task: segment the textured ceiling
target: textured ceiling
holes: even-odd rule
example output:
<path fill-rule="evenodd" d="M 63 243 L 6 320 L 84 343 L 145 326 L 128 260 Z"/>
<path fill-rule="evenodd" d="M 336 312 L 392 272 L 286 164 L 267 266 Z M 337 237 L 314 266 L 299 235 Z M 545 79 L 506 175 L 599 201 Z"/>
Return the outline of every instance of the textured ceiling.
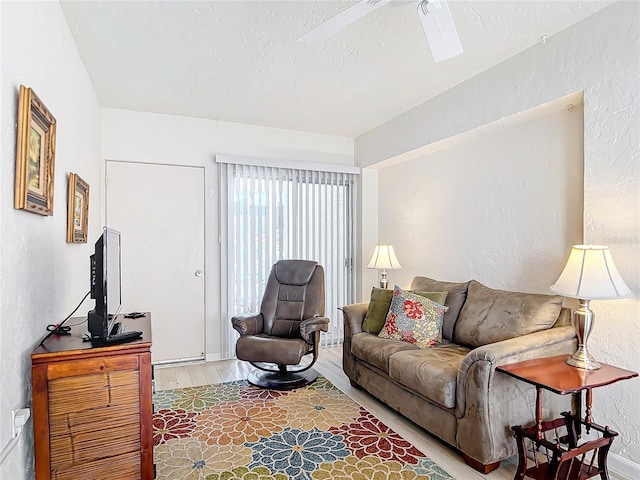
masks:
<path fill-rule="evenodd" d="M 418 1 L 392 1 L 323 42 L 309 45 L 295 42 L 299 36 L 356 2 L 326 1 L 73 1 L 60 2 L 99 100 L 106 107 L 180 115 L 354 137 L 468 79 L 578 21 L 612 3 L 592 1 L 449 1 L 450 7 L 465 53 L 437 65 L 433 61 L 416 12 Z"/>

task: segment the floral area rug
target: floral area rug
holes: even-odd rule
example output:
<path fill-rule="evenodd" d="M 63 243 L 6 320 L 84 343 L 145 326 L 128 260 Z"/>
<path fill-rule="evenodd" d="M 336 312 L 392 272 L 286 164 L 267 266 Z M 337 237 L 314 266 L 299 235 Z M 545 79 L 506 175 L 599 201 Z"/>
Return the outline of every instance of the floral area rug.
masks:
<path fill-rule="evenodd" d="M 289 392 L 258 389 L 245 381 L 161 391 L 154 395 L 154 453 L 158 480 L 327 480 L 342 479 L 365 480 L 453 480 L 451 476 L 408 442 L 321 376 L 312 385 Z"/>

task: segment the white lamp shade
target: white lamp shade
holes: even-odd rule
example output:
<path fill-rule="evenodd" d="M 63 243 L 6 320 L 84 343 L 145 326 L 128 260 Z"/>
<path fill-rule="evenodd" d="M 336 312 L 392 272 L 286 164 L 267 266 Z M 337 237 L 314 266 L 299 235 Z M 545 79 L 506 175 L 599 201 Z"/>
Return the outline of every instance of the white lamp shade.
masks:
<path fill-rule="evenodd" d="M 396 256 L 393 246 L 388 244 L 380 244 L 375 247 L 371 260 L 367 266 L 367 268 L 378 269 L 400 269 L 402 268 Z"/>
<path fill-rule="evenodd" d="M 633 294 L 620 275 L 613 261 L 608 247 L 596 245 L 576 245 L 572 247 L 565 267 L 557 281 L 549 288 L 553 292 L 568 297 L 589 300 L 599 300 L 620 298 L 629 296 Z"/>

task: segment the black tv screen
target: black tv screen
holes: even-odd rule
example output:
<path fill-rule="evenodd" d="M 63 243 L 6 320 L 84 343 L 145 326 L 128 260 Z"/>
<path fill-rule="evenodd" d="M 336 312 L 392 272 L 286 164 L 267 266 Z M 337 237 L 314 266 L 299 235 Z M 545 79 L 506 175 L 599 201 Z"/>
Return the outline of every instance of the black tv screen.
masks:
<path fill-rule="evenodd" d="M 89 312 L 88 319 L 88 328 L 92 338 L 106 338 L 109 334 L 121 307 L 121 236 L 120 232 L 104 226 L 102 234 L 95 244 L 94 254 L 90 257 L 91 269 L 91 298 L 95 299 L 95 309 Z"/>

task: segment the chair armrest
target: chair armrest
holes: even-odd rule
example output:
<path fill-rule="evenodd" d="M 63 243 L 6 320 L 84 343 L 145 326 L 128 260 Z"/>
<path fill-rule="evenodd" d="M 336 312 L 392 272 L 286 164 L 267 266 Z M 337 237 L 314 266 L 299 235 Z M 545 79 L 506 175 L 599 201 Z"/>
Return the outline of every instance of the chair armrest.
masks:
<path fill-rule="evenodd" d="M 369 303 L 367 301 L 362 303 L 358 303 L 345 306 L 341 308 L 344 318 L 344 336 L 350 338 L 354 335 L 362 332 L 362 325 L 367 312 Z"/>
<path fill-rule="evenodd" d="M 577 343 L 575 330 L 570 326 L 557 327 L 478 347 L 467 354 L 460 365 L 457 376 L 455 415 L 458 419 L 457 448 L 485 465 L 500 460 L 496 455 L 504 457 L 515 455 L 517 450 L 513 438 L 504 434 L 512 425 L 524 425 L 532 422 L 535 414 L 535 388 L 514 378 L 496 371 L 496 366 L 537 358 L 574 353 Z M 570 408 L 571 397 L 555 395 L 550 398 L 545 397 L 543 416 L 556 416 L 562 411 Z"/>
<path fill-rule="evenodd" d="M 311 318 L 306 319 L 300 322 L 300 333 L 303 339 L 308 343 L 313 344 L 313 332 L 321 331 L 328 332 L 328 325 L 330 321 L 327 317 L 316 316 Z"/>
<path fill-rule="evenodd" d="M 245 314 L 234 316 L 231 320 L 233 328 L 240 333 L 240 336 L 251 335 L 255 335 L 262 332 L 263 328 L 263 316 L 259 313 L 248 313 L 250 314 Z"/>

